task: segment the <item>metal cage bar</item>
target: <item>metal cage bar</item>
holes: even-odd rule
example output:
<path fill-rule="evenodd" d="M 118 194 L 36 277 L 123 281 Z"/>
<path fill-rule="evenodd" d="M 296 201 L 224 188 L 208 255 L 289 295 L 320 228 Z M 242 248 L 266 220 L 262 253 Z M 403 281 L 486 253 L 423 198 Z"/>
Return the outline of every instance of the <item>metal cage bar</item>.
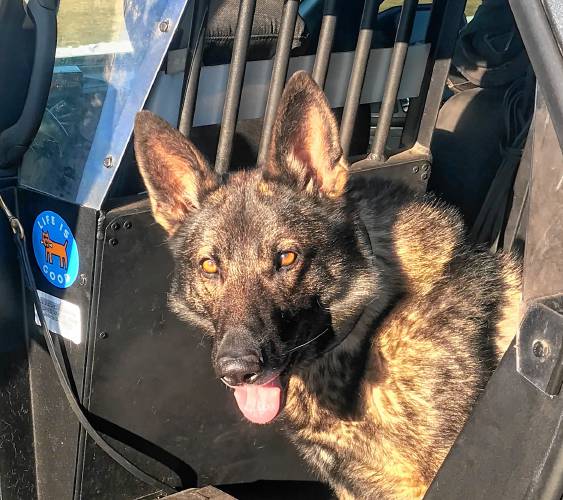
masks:
<path fill-rule="evenodd" d="M 354 127 L 358 107 L 372 42 L 374 27 L 380 5 L 383 0 L 366 0 L 362 16 L 362 20 L 356 48 L 355 55 L 347 96 L 345 102 L 342 118 L 340 135 L 341 145 L 345 156 L 348 156 L 350 144 Z"/>
<path fill-rule="evenodd" d="M 251 32 L 253 18 L 256 4 L 256 0 L 242 0 L 239 11 L 230 67 L 226 94 L 224 106 L 215 167 L 217 173 L 222 174 L 227 171 L 231 156 L 234 135 L 240 102 L 246 63 L 247 53 Z"/>
<path fill-rule="evenodd" d="M 287 75 L 290 54 L 297 17 L 299 5 L 299 0 L 287 0 L 284 5 L 281 19 L 281 23 L 273 66 L 272 75 L 266 107 L 258 155 L 258 164 L 263 163 L 266 159 L 278 106 L 280 101 Z"/>
<path fill-rule="evenodd" d="M 405 0 L 402 8 L 395 41 L 388 72 L 383 99 L 380 110 L 379 117 L 370 155 L 370 159 L 378 161 L 385 161 L 385 150 L 397 97 L 400 85 L 407 54 L 415 16 L 418 3 L 418 0 Z"/>
<path fill-rule="evenodd" d="M 180 115 L 178 122 L 178 129 L 184 136 L 188 137 L 191 131 L 193 124 L 200 74 L 202 63 L 205 38 L 205 33 L 207 24 L 208 0 L 198 0 L 195 7 L 193 28 L 194 26 L 194 31 L 195 49 L 193 43 L 189 44 L 194 52 L 188 67 L 184 70 L 188 73 Z"/>
<path fill-rule="evenodd" d="M 402 143 L 409 147 L 416 144 L 424 150 L 429 151 L 430 145 L 442 99 L 445 85 L 450 68 L 451 60 L 458 35 L 465 6 L 467 0 L 434 0 L 426 38 L 431 45 L 427 68 L 420 88 L 419 97 L 411 100 L 402 138 Z"/>
<path fill-rule="evenodd" d="M 324 87 L 329 65 L 337 20 L 337 0 L 325 0 L 324 5 L 323 18 L 320 32 L 315 61 L 312 74 L 312 77 L 318 85 L 322 88 Z"/>

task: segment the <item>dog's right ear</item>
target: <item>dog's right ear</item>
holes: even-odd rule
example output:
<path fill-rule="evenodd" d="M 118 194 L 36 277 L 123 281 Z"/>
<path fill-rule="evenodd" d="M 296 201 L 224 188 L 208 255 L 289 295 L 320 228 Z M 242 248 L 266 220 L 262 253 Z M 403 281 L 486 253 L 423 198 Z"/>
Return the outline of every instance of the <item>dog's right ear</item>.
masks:
<path fill-rule="evenodd" d="M 202 197 L 218 185 L 218 179 L 208 166 L 202 155 L 192 143 L 165 121 L 149 111 L 141 111 L 136 115 L 134 131 L 134 143 L 137 162 L 148 192 L 155 220 L 171 235 L 175 233 L 182 220 L 191 212 L 199 208 Z"/>

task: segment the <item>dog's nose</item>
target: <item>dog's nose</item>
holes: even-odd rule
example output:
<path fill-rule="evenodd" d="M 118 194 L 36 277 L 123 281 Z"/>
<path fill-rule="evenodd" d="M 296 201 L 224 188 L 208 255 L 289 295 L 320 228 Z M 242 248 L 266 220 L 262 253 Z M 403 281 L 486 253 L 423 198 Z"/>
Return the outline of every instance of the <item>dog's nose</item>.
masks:
<path fill-rule="evenodd" d="M 257 353 L 247 353 L 240 355 L 227 355 L 220 357 L 217 361 L 218 375 L 224 382 L 230 386 L 236 386 L 244 384 L 252 384 L 258 377 L 262 369 L 259 357 Z"/>

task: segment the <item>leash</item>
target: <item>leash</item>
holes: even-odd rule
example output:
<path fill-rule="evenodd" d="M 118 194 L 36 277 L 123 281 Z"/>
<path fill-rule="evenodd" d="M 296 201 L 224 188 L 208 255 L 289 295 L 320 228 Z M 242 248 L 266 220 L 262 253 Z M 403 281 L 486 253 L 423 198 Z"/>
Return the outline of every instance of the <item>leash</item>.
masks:
<path fill-rule="evenodd" d="M 24 229 L 17 217 L 13 215 L 0 194 L 0 208 L 6 217 L 11 227 L 21 266 L 27 287 L 30 291 L 39 319 L 42 332 L 60 384 L 64 392 L 71 409 L 89 437 L 117 463 L 135 477 L 146 484 L 170 494 L 175 493 L 179 490 L 167 484 L 140 469 L 111 446 L 94 428 L 73 391 L 71 387 L 70 377 L 63 359 L 60 343 L 54 341 L 51 333 L 46 325 L 44 314 L 37 290 L 33 273 L 26 250 Z"/>

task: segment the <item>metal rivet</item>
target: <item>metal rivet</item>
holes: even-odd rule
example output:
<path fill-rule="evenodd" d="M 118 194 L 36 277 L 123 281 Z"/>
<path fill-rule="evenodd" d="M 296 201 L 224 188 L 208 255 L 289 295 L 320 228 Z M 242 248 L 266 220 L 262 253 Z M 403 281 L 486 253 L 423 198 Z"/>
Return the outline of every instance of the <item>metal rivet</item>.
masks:
<path fill-rule="evenodd" d="M 112 246 L 116 246 L 118 244 L 118 240 L 116 238 L 112 238 L 109 240 L 109 244 Z"/>
<path fill-rule="evenodd" d="M 412 170 L 415 174 L 419 172 L 419 168 L 418 166 L 414 166 Z"/>
<path fill-rule="evenodd" d="M 422 181 L 423 180 L 427 180 L 428 179 L 428 175 L 427 173 L 423 173 L 421 176 Z"/>
<path fill-rule="evenodd" d="M 424 172 L 428 171 L 429 167 L 429 165 L 425 163 L 422 167 L 422 169 Z"/>
<path fill-rule="evenodd" d="M 542 359 L 547 357 L 549 353 L 549 349 L 548 345 L 544 342 L 540 340 L 537 340 L 533 342 L 532 349 L 534 356 L 538 358 Z"/>
<path fill-rule="evenodd" d="M 121 227 L 119 223 L 117 222 L 113 222 L 115 223 L 112 223 L 111 227 L 114 231 L 118 231 L 120 228 Z"/>
<path fill-rule="evenodd" d="M 127 230 L 132 228 L 132 223 L 130 221 L 126 221 L 124 224 L 124 228 L 127 229 Z"/>
<path fill-rule="evenodd" d="M 99 336 L 100 339 L 104 339 L 108 338 L 108 333 L 104 331 L 103 331 L 101 332 L 100 332 L 98 336 Z"/>
<path fill-rule="evenodd" d="M 113 165 L 113 159 L 111 155 L 108 155 L 108 156 L 104 158 L 103 163 L 104 167 L 109 168 L 111 168 Z"/>
<path fill-rule="evenodd" d="M 167 32 L 169 29 L 170 24 L 169 20 L 164 20 L 159 23 L 159 30 L 162 32 Z"/>

